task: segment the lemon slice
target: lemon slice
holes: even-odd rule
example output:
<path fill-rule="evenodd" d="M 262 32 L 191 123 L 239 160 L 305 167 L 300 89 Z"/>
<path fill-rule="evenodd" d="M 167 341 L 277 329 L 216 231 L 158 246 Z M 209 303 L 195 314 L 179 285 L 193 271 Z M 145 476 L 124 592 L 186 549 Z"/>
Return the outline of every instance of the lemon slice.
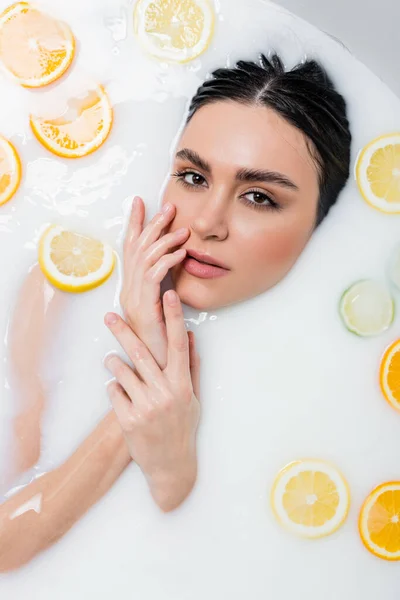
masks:
<path fill-rule="evenodd" d="M 400 482 L 388 482 L 377 487 L 368 497 L 365 501 L 361 510 L 359 520 L 359 530 L 361 538 L 366 548 L 377 557 L 392 561 L 396 561 L 400 560 Z"/>
<path fill-rule="evenodd" d="M 358 186 L 362 195 L 368 204 L 381 211 L 387 213 L 400 213 L 400 132 L 388 135 L 382 136 L 369 143 L 361 152 L 358 158 L 356 166 L 356 178 Z"/>
<path fill-rule="evenodd" d="M 377 335 L 388 329 L 392 323 L 394 318 L 394 302 L 389 291 L 384 285 L 372 280 L 363 280 L 355 283 L 343 293 L 340 303 L 340 314 L 345 325 L 348 330 L 360 336 L 372 336 Z"/>
<path fill-rule="evenodd" d="M 214 12 L 208 0 L 138 0 L 134 14 L 134 31 L 146 52 L 160 59 L 169 61 L 184 62 L 190 61 L 206 50 L 213 34 L 214 26 Z"/>
<path fill-rule="evenodd" d="M 400 410 L 400 340 L 397 340 L 389 346 L 382 357 L 380 368 L 380 384 L 381 390 L 385 398 L 391 406 L 397 410 Z"/>
<path fill-rule="evenodd" d="M 273 485 L 271 497 L 272 508 L 277 520 L 291 532 L 307 538 L 317 538 L 331 534 L 343 524 L 348 514 L 350 503 L 350 495 L 347 482 L 337 469 L 329 463 L 319 460 L 299 460 L 291 463 L 279 473 Z"/>
<path fill-rule="evenodd" d="M 75 50 L 75 40 L 70 28 L 65 24 L 40 11 L 24 1 L 11 6 L 0 15 L 0 59 L 5 70 L 18 82 L 23 86 L 35 88 L 47 85 L 60 77 L 65 72 L 72 62 Z"/>
<path fill-rule="evenodd" d="M 101 86 L 95 89 L 89 90 L 81 98 L 70 98 L 64 111 L 60 117 L 53 119 L 31 115 L 30 124 L 33 132 L 39 142 L 56 155 L 67 158 L 77 158 L 88 155 L 98 149 L 104 142 L 108 136 L 112 127 L 113 113 L 107 94 Z"/>
<path fill-rule="evenodd" d="M 21 165 L 19 157 L 13 145 L 7 140 L 0 135 L 0 205 L 4 204 L 12 198 L 16 191 L 21 181 Z"/>
<path fill-rule="evenodd" d="M 55 287 L 68 292 L 83 292 L 94 288 L 106 281 L 113 271 L 115 261 L 113 249 L 109 246 L 97 240 L 66 230 L 61 226 L 53 225 L 48 228 L 40 239 L 39 248 L 39 264 L 44 274 Z"/>

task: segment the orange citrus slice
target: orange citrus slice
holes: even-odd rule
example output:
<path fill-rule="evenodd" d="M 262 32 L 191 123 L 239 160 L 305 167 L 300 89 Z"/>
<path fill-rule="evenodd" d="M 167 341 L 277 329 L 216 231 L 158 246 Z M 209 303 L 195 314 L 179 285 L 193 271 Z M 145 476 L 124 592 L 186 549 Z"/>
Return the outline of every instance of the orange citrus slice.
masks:
<path fill-rule="evenodd" d="M 16 191 L 21 181 L 21 163 L 18 155 L 12 144 L 4 138 L 0 136 L 0 205 L 4 204 L 12 198 Z"/>
<path fill-rule="evenodd" d="M 67 70 L 73 59 L 75 48 L 75 40 L 69 27 L 65 24 L 40 11 L 24 1 L 11 6 L 0 15 L 0 59 L 6 71 L 23 86 L 32 88 L 44 86 L 56 80 Z"/>
<path fill-rule="evenodd" d="M 359 529 L 361 538 L 366 548 L 377 557 L 388 560 L 395 561 L 400 560 L 400 482 L 388 482 L 377 487 L 368 497 L 365 501 L 360 512 L 359 523 Z"/>
<path fill-rule="evenodd" d="M 300 460 L 291 463 L 279 473 L 273 485 L 271 496 L 272 509 L 278 521 L 290 531 L 298 535 L 309 538 L 317 538 L 331 534 L 339 528 L 345 520 L 349 511 L 350 499 L 348 484 L 342 475 L 333 465 L 321 460 Z"/>
<path fill-rule="evenodd" d="M 115 260 L 113 249 L 109 246 L 97 240 L 69 231 L 58 225 L 52 225 L 43 234 L 39 243 L 39 264 L 46 277 L 55 287 L 68 292 L 82 292 L 90 290 L 104 283 L 110 276 L 114 268 Z"/>
<path fill-rule="evenodd" d="M 96 150 L 103 144 L 111 130 L 113 118 L 113 111 L 107 95 L 101 86 L 96 89 L 89 90 L 83 98 L 73 98 L 68 100 L 66 109 L 62 115 L 57 118 L 48 118 L 31 115 L 30 120 L 31 127 L 35 136 L 47 149 L 61 157 L 70 158 L 77 158 L 88 155 Z"/>
<path fill-rule="evenodd" d="M 135 34 L 143 47 L 148 53 L 159 59 L 174 62 L 186 62 L 194 59 L 208 48 L 213 34 L 215 17 L 213 9 L 209 0 L 138 0 L 135 6 L 134 23 Z"/>
<path fill-rule="evenodd" d="M 356 178 L 359 189 L 366 202 L 383 213 L 400 213 L 400 133 L 392 133 L 394 134 L 385 135 L 371 141 L 361 152 L 358 158 L 356 166 Z"/>
<path fill-rule="evenodd" d="M 380 368 L 380 387 L 385 398 L 392 407 L 400 411 L 400 339 L 397 340 L 388 347 L 382 358 Z"/>

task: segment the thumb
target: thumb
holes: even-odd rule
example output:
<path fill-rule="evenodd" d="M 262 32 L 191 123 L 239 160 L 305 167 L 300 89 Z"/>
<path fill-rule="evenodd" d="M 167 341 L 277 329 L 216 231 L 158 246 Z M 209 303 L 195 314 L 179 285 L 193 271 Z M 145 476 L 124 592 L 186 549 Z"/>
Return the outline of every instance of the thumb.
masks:
<path fill-rule="evenodd" d="M 195 343 L 195 336 L 192 331 L 188 331 L 189 347 L 189 365 L 192 383 L 194 394 L 199 401 L 200 389 L 200 357 L 197 351 Z"/>

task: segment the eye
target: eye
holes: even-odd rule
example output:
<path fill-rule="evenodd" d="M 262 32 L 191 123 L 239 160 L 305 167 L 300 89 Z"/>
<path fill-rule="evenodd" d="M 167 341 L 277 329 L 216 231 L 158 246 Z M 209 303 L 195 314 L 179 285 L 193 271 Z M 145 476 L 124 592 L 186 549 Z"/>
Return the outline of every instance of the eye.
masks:
<path fill-rule="evenodd" d="M 174 173 L 173 172 L 172 176 L 177 178 L 180 183 L 187 187 L 206 187 L 203 185 L 207 183 L 205 178 L 200 174 L 196 172 L 192 171 L 178 171 Z"/>
<path fill-rule="evenodd" d="M 244 200 L 246 205 L 257 210 L 270 209 L 279 209 L 281 208 L 270 196 L 265 193 L 258 190 L 251 190 L 242 196 Z M 248 196 L 252 197 L 251 201 Z"/>

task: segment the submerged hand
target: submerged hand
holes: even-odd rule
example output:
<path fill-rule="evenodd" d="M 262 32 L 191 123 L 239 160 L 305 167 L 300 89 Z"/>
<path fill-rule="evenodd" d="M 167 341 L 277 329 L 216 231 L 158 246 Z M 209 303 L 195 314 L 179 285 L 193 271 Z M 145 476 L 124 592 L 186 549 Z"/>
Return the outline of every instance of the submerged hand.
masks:
<path fill-rule="evenodd" d="M 166 330 L 160 296 L 160 285 L 170 269 L 183 260 L 187 254 L 182 248 L 171 253 L 172 249 L 182 245 L 188 238 L 189 230 L 185 229 L 162 235 L 163 229 L 170 224 L 175 214 L 175 206 L 171 204 L 168 212 L 157 213 L 150 223 L 143 229 L 143 225 L 145 214 L 145 208 L 141 198 L 136 197 L 133 204 L 124 244 L 124 264 L 123 285 L 120 297 L 121 304 L 127 322 L 141 340 L 148 348 L 161 368 L 165 368 L 167 359 L 167 341 Z"/>
<path fill-rule="evenodd" d="M 165 369 L 161 369 L 147 347 L 118 315 L 110 313 L 106 316 L 105 322 L 136 367 L 137 374 L 117 356 L 113 355 L 106 358 L 106 366 L 117 380 L 108 386 L 108 392 L 115 412 L 123 430 L 132 457 L 140 466 L 148 481 L 153 497 L 163 510 L 171 510 L 181 503 L 193 487 L 197 475 L 196 436 L 200 413 L 199 395 L 199 357 L 194 346 L 194 334 L 186 332 L 180 298 L 173 290 L 164 294 L 163 301 L 168 345 L 167 350 L 167 363 Z M 174 304 L 168 300 L 171 296 L 176 299 Z"/>

